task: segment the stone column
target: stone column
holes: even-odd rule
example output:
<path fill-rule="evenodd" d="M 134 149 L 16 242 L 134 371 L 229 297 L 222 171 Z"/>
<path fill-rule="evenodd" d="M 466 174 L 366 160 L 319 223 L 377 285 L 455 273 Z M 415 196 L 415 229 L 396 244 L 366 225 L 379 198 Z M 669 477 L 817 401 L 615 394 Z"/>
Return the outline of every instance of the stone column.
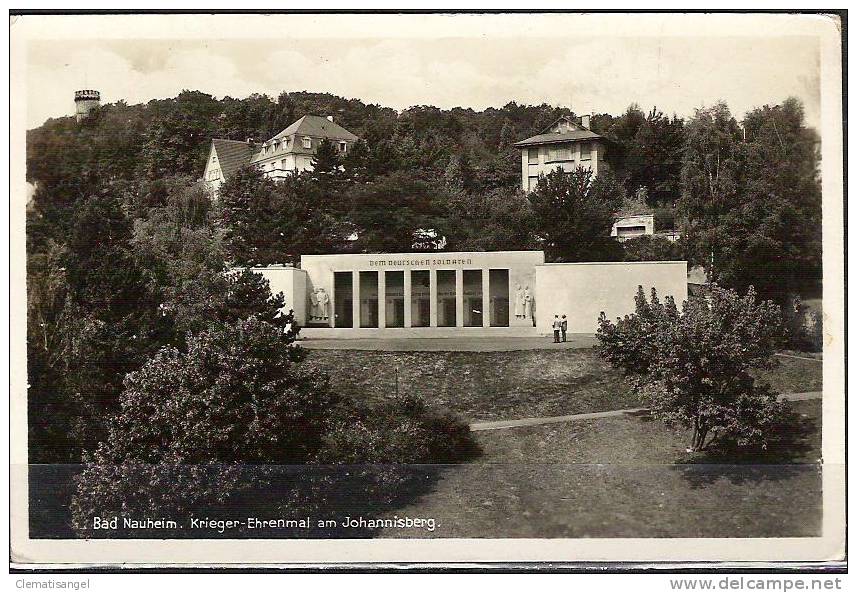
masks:
<path fill-rule="evenodd" d="M 482 268 L 482 306 L 483 310 L 482 319 L 482 323 L 483 327 L 490 327 L 491 323 L 490 322 L 490 270 L 487 268 Z"/>
<path fill-rule="evenodd" d="M 329 273 L 330 299 L 328 312 L 329 316 L 328 322 L 330 327 L 335 327 L 336 315 L 336 309 L 335 276 L 335 272 L 331 270 Z M 309 314 L 307 316 L 309 319 Z"/>
<path fill-rule="evenodd" d="M 438 290 L 437 283 L 437 270 L 431 268 L 430 273 L 430 327 L 438 327 L 437 314 L 437 294 Z"/>
<path fill-rule="evenodd" d="M 356 329 L 360 327 L 360 274 L 359 270 L 352 271 L 352 310 L 353 322 L 352 327 Z"/>
<path fill-rule="evenodd" d="M 378 293 L 378 328 L 386 328 L 386 292 L 385 288 L 386 284 L 386 272 L 382 270 L 378 270 L 378 277 L 377 287 Z"/>
<path fill-rule="evenodd" d="M 463 271 L 463 269 L 455 269 L 455 294 L 456 316 L 456 327 L 463 327 L 464 317 Z"/>
<path fill-rule="evenodd" d="M 404 286 L 403 290 L 404 300 L 404 327 L 408 328 L 412 326 L 412 313 L 411 309 L 412 303 L 412 297 L 411 270 L 404 270 Z"/>

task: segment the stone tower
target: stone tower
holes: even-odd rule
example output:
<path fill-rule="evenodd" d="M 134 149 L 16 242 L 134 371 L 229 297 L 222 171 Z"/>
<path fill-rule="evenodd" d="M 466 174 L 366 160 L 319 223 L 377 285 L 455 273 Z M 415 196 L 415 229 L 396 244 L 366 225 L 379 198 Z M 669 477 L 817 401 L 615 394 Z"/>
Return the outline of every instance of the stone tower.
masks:
<path fill-rule="evenodd" d="M 76 112 L 76 118 L 78 122 L 82 121 L 85 118 L 95 109 L 100 106 L 100 95 L 99 91 L 93 90 L 80 90 L 75 92 L 75 97 L 74 97 Z"/>

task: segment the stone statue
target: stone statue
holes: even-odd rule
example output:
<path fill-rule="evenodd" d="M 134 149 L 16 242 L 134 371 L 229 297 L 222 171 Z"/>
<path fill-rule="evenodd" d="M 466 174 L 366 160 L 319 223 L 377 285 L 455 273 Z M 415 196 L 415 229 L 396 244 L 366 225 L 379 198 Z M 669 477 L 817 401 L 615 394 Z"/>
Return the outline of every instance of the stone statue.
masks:
<path fill-rule="evenodd" d="M 318 289 L 315 289 L 310 295 L 310 320 L 316 320 L 320 318 L 319 311 Z"/>
<path fill-rule="evenodd" d="M 517 284 L 516 287 L 514 301 L 514 314 L 516 318 L 524 318 L 524 292 L 520 284 Z"/>
<path fill-rule="evenodd" d="M 523 298 L 524 302 L 524 310 L 525 318 L 532 318 L 533 298 L 527 285 L 524 290 Z"/>
<path fill-rule="evenodd" d="M 325 319 L 329 319 L 328 306 L 330 298 L 323 287 L 318 289 L 317 299 L 318 305 L 317 307 L 320 318 Z"/>

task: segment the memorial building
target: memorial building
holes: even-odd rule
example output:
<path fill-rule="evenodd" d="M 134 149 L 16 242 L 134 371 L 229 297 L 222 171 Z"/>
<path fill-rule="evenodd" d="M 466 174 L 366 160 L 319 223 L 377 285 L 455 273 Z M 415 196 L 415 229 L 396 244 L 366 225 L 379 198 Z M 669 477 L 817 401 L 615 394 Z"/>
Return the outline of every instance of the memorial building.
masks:
<path fill-rule="evenodd" d="M 597 319 L 602 310 L 611 318 L 633 312 L 637 287 L 656 288 L 661 296 L 672 295 L 679 304 L 687 298 L 687 263 L 680 262 L 545 263 L 543 251 L 502 251 L 484 252 L 302 255 L 300 267 L 274 266 L 253 269 L 269 280 L 272 293 L 284 292 L 287 309 L 293 309 L 304 338 L 391 337 L 514 336 L 550 335 L 554 315 L 567 315 L 571 333 L 591 333 L 597 330 Z"/>

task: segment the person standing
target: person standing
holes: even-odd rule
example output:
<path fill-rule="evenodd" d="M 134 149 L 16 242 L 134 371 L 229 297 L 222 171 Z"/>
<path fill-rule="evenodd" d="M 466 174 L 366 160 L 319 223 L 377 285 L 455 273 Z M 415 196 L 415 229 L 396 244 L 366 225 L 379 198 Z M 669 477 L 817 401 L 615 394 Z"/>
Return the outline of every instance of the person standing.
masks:
<path fill-rule="evenodd" d="M 560 333 L 562 325 L 558 315 L 555 315 L 552 326 L 553 330 L 554 338 L 554 343 L 560 343 Z"/>
<path fill-rule="evenodd" d="M 561 320 L 561 341 L 566 343 L 566 337 L 568 326 L 568 322 L 565 314 L 563 314 Z"/>

